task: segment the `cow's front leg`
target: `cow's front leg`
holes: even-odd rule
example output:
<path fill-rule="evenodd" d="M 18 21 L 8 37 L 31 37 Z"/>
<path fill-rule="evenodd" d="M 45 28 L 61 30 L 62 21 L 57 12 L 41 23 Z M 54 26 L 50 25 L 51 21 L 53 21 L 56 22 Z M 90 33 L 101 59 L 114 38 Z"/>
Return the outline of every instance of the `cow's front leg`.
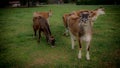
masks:
<path fill-rule="evenodd" d="M 40 42 L 41 34 L 41 30 L 39 30 L 39 33 L 38 42 Z"/>
<path fill-rule="evenodd" d="M 78 37 L 79 47 L 78 59 L 81 59 L 82 56 L 81 51 L 82 50 L 81 39 L 79 38 Z"/>
<path fill-rule="evenodd" d="M 90 53 L 89 55 L 90 46 L 91 36 L 87 36 L 86 45 L 86 51 L 87 51 L 86 55 L 86 59 L 89 60 L 90 60 Z"/>

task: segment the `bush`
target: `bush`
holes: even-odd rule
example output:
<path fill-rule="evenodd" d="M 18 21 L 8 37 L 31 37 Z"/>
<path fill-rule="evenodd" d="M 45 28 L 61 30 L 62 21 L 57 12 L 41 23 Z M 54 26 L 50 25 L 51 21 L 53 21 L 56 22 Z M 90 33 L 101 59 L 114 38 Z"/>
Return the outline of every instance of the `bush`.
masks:
<path fill-rule="evenodd" d="M 39 0 L 41 4 L 42 3 L 48 3 L 48 0 Z"/>
<path fill-rule="evenodd" d="M 76 2 L 76 0 L 63 0 L 64 3 L 71 3 Z"/>
<path fill-rule="evenodd" d="M 0 3 L 0 8 L 7 7 L 9 4 L 9 0 L 2 0 Z"/>
<path fill-rule="evenodd" d="M 100 4 L 104 5 L 107 5 L 120 4 L 120 2 L 117 0 L 77 0 L 76 3 L 76 5 L 102 5 Z"/>

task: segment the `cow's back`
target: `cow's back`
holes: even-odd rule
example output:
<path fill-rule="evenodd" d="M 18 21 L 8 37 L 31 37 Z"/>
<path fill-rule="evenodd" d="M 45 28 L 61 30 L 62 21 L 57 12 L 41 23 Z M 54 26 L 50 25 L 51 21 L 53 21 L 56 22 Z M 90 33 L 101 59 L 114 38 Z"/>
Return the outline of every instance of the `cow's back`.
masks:
<path fill-rule="evenodd" d="M 46 19 L 50 18 L 49 17 L 49 12 L 34 12 L 33 17 L 37 17 L 40 16 L 45 18 Z"/>
<path fill-rule="evenodd" d="M 68 21 L 68 25 L 70 30 L 74 36 L 78 36 L 79 28 L 80 30 L 79 25 L 79 18 L 75 15 L 71 15 L 70 17 L 69 15 Z"/>

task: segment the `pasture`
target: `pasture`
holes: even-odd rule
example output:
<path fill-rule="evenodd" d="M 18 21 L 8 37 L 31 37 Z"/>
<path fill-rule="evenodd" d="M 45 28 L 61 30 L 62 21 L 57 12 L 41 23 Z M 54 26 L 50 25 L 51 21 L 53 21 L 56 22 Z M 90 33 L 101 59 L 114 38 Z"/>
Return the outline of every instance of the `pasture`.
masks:
<path fill-rule="evenodd" d="M 120 65 L 120 6 L 116 5 L 117 6 L 107 5 L 77 5 L 79 6 L 72 4 L 66 4 L 64 5 L 44 5 L 39 7 L 21 8 L 0 8 L 0 68 L 118 68 Z M 104 15 L 99 16 L 95 23 L 93 27 L 93 36 L 91 44 L 90 53 L 91 60 L 89 61 L 86 60 L 85 55 L 86 53 L 85 46 L 83 46 L 82 51 L 82 58 L 80 61 L 77 57 L 78 53 L 78 42 L 76 42 L 76 45 L 74 50 L 71 49 L 71 41 L 70 36 L 67 37 L 63 36 L 63 34 L 65 30 L 62 19 L 62 14 L 71 12 L 75 10 L 80 10 L 84 9 L 89 10 L 93 10 L 101 6 L 105 8 L 105 10 L 106 14 Z M 53 14 L 51 18 L 50 19 L 50 28 L 52 33 L 55 37 L 56 41 L 56 47 L 52 48 L 46 43 L 45 36 L 42 34 L 41 42 L 39 43 L 38 44 L 37 39 L 33 38 L 32 20 L 33 12 L 38 11 L 48 11 L 51 9 L 53 13 Z"/>

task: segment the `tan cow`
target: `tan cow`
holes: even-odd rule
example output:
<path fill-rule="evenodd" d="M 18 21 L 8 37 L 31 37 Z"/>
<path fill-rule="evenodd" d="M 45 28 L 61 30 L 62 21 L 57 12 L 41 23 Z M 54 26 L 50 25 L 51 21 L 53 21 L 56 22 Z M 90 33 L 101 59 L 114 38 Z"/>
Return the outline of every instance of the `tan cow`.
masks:
<path fill-rule="evenodd" d="M 49 21 L 49 17 L 53 16 L 52 15 L 52 11 L 51 10 L 48 12 L 35 12 L 33 13 L 33 17 L 39 17 L 40 16 L 46 19 L 47 19 L 48 23 L 49 24 L 50 24 Z"/>
<path fill-rule="evenodd" d="M 87 10 L 88 11 L 90 11 L 94 14 L 92 14 L 92 19 L 93 23 L 92 23 L 93 25 L 94 21 L 96 21 L 97 18 L 101 15 L 105 14 L 104 8 L 102 7 L 97 8 L 99 9 L 91 10 Z M 73 14 L 75 14 L 79 16 L 79 15 L 82 11 L 86 11 L 86 10 L 80 10 L 78 11 L 73 11 Z"/>
<path fill-rule="evenodd" d="M 89 50 L 90 48 L 90 43 L 92 36 L 92 23 L 91 25 L 92 21 L 92 16 L 93 12 L 87 11 L 84 11 L 80 12 L 80 14 L 78 18 L 76 15 L 72 15 L 68 17 L 68 23 L 67 21 L 68 25 L 68 29 L 71 37 L 72 49 L 74 49 L 74 41 L 77 40 L 78 40 L 79 44 L 79 49 L 78 58 L 81 59 L 81 56 L 82 44 L 81 45 L 82 41 L 85 41 L 86 43 L 86 48 L 87 52 L 86 57 L 87 60 L 90 60 Z"/>
<path fill-rule="evenodd" d="M 64 35 L 67 36 L 68 36 L 68 27 L 67 22 L 67 18 L 73 14 L 69 13 L 68 14 L 64 14 L 62 18 L 63 18 L 63 23 L 65 27 L 65 30 Z"/>
<path fill-rule="evenodd" d="M 65 30 L 64 35 L 68 36 L 68 31 L 67 18 L 72 15 L 75 14 L 73 15 L 79 16 L 81 12 L 87 11 L 91 11 L 92 13 L 92 17 L 91 15 L 92 19 L 92 22 L 93 20 L 92 25 L 94 24 L 94 20 L 95 22 L 98 17 L 99 16 L 103 14 L 105 14 L 104 8 L 100 7 L 100 8 L 93 10 L 85 10 L 73 11 L 72 13 L 66 14 L 63 15 L 63 21 L 65 28 Z"/>

